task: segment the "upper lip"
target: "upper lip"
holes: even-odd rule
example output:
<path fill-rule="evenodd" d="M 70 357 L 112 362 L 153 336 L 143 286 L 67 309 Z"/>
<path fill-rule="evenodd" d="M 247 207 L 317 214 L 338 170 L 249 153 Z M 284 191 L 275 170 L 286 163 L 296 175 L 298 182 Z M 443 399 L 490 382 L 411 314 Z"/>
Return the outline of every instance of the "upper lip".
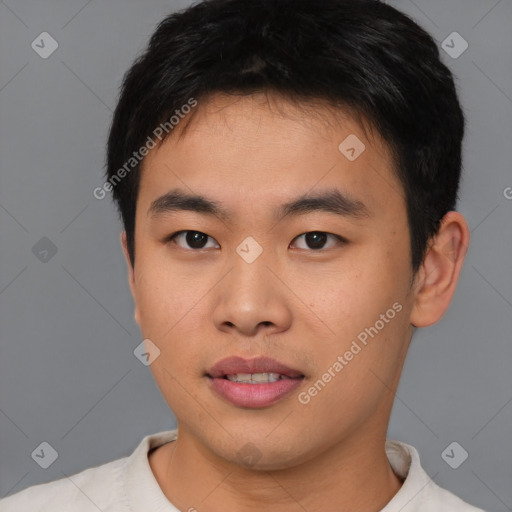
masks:
<path fill-rule="evenodd" d="M 242 357 L 232 356 L 223 359 L 214 364 L 206 374 L 213 378 L 218 378 L 230 375 L 241 373 L 251 374 L 256 373 L 277 373 L 291 378 L 304 376 L 299 370 L 293 369 L 269 357 L 258 357 L 251 359 L 246 359 Z"/>

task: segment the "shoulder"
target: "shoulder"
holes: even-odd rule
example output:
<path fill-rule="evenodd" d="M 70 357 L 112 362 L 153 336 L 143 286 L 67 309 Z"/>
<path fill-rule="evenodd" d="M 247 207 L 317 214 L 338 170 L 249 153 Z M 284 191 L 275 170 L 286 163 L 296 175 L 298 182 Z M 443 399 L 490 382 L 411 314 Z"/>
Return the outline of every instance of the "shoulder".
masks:
<path fill-rule="evenodd" d="M 440 512 L 444 511 L 457 512 L 486 512 L 481 509 L 474 507 L 449 491 L 436 484 L 421 466 L 419 454 L 413 446 L 405 443 L 387 439 L 386 444 L 386 453 L 389 461 L 395 473 L 403 479 L 402 487 L 387 506 L 380 512 L 394 512 L 399 510 L 403 512 Z"/>
<path fill-rule="evenodd" d="M 424 512 L 438 512 L 442 510 L 446 510 L 452 512 L 485 512 L 484 510 L 473 506 L 455 495 L 449 491 L 435 484 L 430 486 L 430 498 L 425 505 Z"/>
<path fill-rule="evenodd" d="M 122 483 L 122 474 L 127 458 L 122 458 L 57 480 L 32 486 L 8 497 L 0 500 L 0 511 L 5 512 L 85 512 L 102 510 L 104 512 L 124 511 L 130 509 L 122 507 L 125 501 Z M 70 504 L 74 505 L 70 509 Z"/>
<path fill-rule="evenodd" d="M 135 501 L 145 507 L 145 503 L 154 499 L 160 490 L 149 465 L 148 454 L 153 449 L 177 438 L 177 429 L 145 436 L 130 456 L 118 459 L 57 480 L 27 488 L 0 501 L 0 512 L 99 512 L 132 512 L 131 504 Z M 162 493 L 161 499 L 165 500 Z"/>

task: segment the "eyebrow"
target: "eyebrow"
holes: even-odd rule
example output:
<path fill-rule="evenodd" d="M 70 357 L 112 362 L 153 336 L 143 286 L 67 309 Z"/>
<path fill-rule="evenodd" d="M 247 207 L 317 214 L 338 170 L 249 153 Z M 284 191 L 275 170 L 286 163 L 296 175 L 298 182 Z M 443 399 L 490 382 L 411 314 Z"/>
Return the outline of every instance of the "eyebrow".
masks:
<path fill-rule="evenodd" d="M 364 203 L 334 188 L 299 197 L 276 208 L 273 213 L 276 218 L 280 218 L 288 216 L 302 215 L 313 212 L 322 211 L 350 218 L 359 219 L 371 216 L 370 212 Z M 180 189 L 174 189 L 152 201 L 146 214 L 152 218 L 176 211 L 190 211 L 211 216 L 215 216 L 225 221 L 230 221 L 234 216 L 218 202 L 201 195 L 190 194 Z"/>

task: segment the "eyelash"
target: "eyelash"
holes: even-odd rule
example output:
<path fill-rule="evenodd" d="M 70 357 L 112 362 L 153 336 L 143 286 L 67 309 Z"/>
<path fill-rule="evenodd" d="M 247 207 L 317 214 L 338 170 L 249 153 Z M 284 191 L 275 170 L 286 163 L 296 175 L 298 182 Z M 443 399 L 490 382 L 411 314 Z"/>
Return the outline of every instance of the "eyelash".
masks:
<path fill-rule="evenodd" d="M 188 233 L 198 233 L 206 236 L 211 239 L 214 239 L 205 233 L 199 231 L 191 230 L 182 230 L 172 234 L 165 238 L 164 242 L 167 243 L 173 242 L 176 243 L 175 240 L 178 236 Z M 346 239 L 340 236 L 335 234 L 322 231 L 310 231 L 297 236 L 297 238 L 313 233 L 318 234 L 324 234 L 331 237 L 335 238 L 339 244 L 343 245 L 348 243 Z M 302 250 L 308 250 L 316 252 L 324 251 L 332 248 L 333 247 L 325 249 L 323 247 L 319 249 L 299 249 Z M 188 249 L 194 252 L 198 252 L 204 249 L 204 247 L 199 249 L 189 248 Z"/>

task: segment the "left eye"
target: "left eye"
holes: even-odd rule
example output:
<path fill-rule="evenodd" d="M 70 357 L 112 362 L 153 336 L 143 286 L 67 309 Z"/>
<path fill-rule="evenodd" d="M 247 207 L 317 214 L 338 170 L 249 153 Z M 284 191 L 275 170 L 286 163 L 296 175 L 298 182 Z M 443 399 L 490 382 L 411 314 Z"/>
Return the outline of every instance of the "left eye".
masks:
<path fill-rule="evenodd" d="M 303 238 L 309 247 L 298 247 L 301 249 L 311 249 L 316 250 L 325 248 L 326 240 L 330 237 L 336 241 L 330 246 L 333 247 L 340 243 L 344 243 L 345 241 L 342 237 L 329 233 L 318 231 L 312 231 L 298 236 L 295 240 Z"/>

